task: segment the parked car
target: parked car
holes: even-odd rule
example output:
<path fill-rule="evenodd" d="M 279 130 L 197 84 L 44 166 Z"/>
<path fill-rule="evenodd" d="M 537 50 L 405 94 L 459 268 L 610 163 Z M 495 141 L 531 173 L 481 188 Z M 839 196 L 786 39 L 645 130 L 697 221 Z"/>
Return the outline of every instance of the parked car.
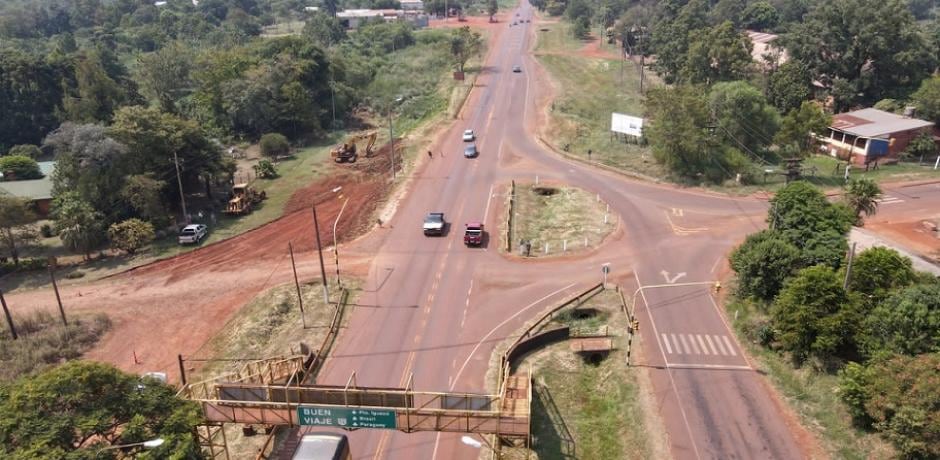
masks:
<path fill-rule="evenodd" d="M 471 142 L 475 140 L 475 135 L 473 130 L 472 129 L 468 129 L 463 132 L 462 140 L 465 142 Z"/>
<path fill-rule="evenodd" d="M 479 152 L 475 144 L 471 144 L 464 149 L 464 153 L 463 154 L 465 158 L 473 158 L 479 155 Z"/>
<path fill-rule="evenodd" d="M 207 234 L 208 230 L 206 226 L 201 224 L 192 224 L 184 227 L 179 233 L 178 240 L 180 244 L 198 244 Z"/>
<path fill-rule="evenodd" d="M 517 73 L 521 73 L 522 70 L 520 66 L 518 65 L 514 65 L 512 68 L 512 72 Z"/>
<path fill-rule="evenodd" d="M 444 217 L 444 213 L 436 213 L 432 212 L 427 214 L 423 224 L 423 232 L 425 236 L 438 235 L 443 235 L 446 223 Z"/>

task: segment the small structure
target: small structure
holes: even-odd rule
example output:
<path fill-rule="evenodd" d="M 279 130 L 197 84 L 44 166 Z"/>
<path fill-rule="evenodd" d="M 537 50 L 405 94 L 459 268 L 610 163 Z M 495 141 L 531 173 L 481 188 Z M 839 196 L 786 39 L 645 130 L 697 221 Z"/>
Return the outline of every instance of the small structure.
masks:
<path fill-rule="evenodd" d="M 54 170 L 55 161 L 37 162 L 44 177 L 40 179 L 24 180 L 0 181 L 0 195 L 4 194 L 27 199 L 34 205 L 35 211 L 40 217 L 46 217 L 49 213 L 51 204 L 53 183 L 52 182 L 52 174 Z"/>
<path fill-rule="evenodd" d="M 337 17 L 342 25 L 349 30 L 358 29 L 362 24 L 371 19 L 380 18 L 388 22 L 395 21 L 406 21 L 411 22 L 416 28 L 423 28 L 428 26 L 428 16 L 416 10 L 373 9 L 348 9 L 337 13 Z"/>
<path fill-rule="evenodd" d="M 401 9 L 407 12 L 411 11 L 415 11 L 419 12 L 424 10 L 424 5 L 423 0 L 400 0 Z"/>
<path fill-rule="evenodd" d="M 875 161 L 895 161 L 899 153 L 903 152 L 911 141 L 925 131 L 932 132 L 937 136 L 937 131 L 933 122 L 895 114 L 872 108 L 859 110 L 835 115 L 827 133 L 817 137 L 822 143 L 820 149 L 835 157 L 857 164 L 868 164 Z"/>
<path fill-rule="evenodd" d="M 776 34 L 750 30 L 746 32 L 753 45 L 751 53 L 752 59 L 767 70 L 774 68 L 786 62 L 788 58 L 786 51 L 779 46 L 773 43 L 778 37 Z"/>

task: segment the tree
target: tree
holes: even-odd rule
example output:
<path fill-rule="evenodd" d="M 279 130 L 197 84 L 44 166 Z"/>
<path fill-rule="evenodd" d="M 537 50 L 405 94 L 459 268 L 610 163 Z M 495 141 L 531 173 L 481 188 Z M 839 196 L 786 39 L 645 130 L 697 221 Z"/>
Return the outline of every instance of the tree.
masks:
<path fill-rule="evenodd" d="M 918 116 L 934 122 L 940 124 L 940 76 L 934 76 L 922 81 L 918 90 L 911 95 L 918 111 Z"/>
<path fill-rule="evenodd" d="M 848 287 L 852 292 L 861 294 L 869 305 L 878 305 L 893 291 L 912 284 L 915 280 L 915 274 L 911 260 L 892 249 L 880 247 L 872 247 L 860 253 L 855 259 Z"/>
<path fill-rule="evenodd" d="M 931 157 L 937 153 L 937 144 L 933 136 L 929 130 L 923 130 L 920 134 L 910 141 L 904 153 L 905 156 L 912 158 L 921 159 L 925 157 Z"/>
<path fill-rule="evenodd" d="M 345 29 L 336 17 L 322 12 L 316 12 L 307 18 L 303 30 L 302 35 L 311 39 L 320 46 L 326 48 L 338 44 L 347 38 L 347 34 Z"/>
<path fill-rule="evenodd" d="M 107 135 L 107 129 L 101 125 L 87 124 L 82 125 L 67 122 L 48 135 L 43 143 L 43 147 L 54 152 L 57 160 L 52 177 L 54 197 L 69 192 L 74 192 L 95 209 L 103 212 L 108 222 L 114 221 L 127 212 L 126 202 L 121 199 L 120 191 L 124 183 L 124 175 L 132 173 L 127 162 L 127 148 Z"/>
<path fill-rule="evenodd" d="M 777 112 L 766 100 L 758 89 L 743 81 L 716 83 L 709 92 L 709 111 L 715 115 L 718 129 L 717 134 L 724 139 L 725 144 L 732 145 L 753 155 L 763 152 L 770 144 L 780 125 L 780 118 Z"/>
<path fill-rule="evenodd" d="M 792 58 L 807 65 L 815 79 L 831 90 L 839 110 L 853 104 L 858 94 L 862 94 L 861 103 L 872 103 L 883 98 L 903 96 L 917 85 L 934 70 L 936 60 L 925 36 L 901 0 L 835 0 L 816 3 L 802 21 L 794 23 L 780 39 Z"/>
<path fill-rule="evenodd" d="M 691 42 L 683 70 L 684 80 L 691 83 L 704 83 L 709 84 L 721 81 L 742 80 L 748 76 L 752 61 L 751 52 L 753 45 L 749 38 L 736 30 L 731 22 L 727 21 L 717 26 L 706 29 L 700 34 L 695 34 L 701 38 Z"/>
<path fill-rule="evenodd" d="M 76 56 L 74 64 L 74 88 L 66 94 L 63 103 L 63 109 L 68 120 L 76 122 L 83 122 L 110 121 L 114 111 L 128 99 L 128 95 L 119 83 L 110 77 L 106 69 L 101 56 L 97 51 L 89 51 Z M 120 72 L 125 73 L 122 68 Z"/>
<path fill-rule="evenodd" d="M 44 177 L 36 161 L 29 156 L 13 155 L 0 157 L 0 172 L 3 176 L 3 180 L 25 180 L 38 179 Z"/>
<path fill-rule="evenodd" d="M 53 63 L 37 55 L 31 55 L 15 50 L 11 47 L 4 47 L 0 52 L 0 151 L 6 151 L 9 147 L 19 144 L 35 144 L 58 125 L 57 111 L 61 110 L 62 98 L 62 80 L 66 73 L 64 67 L 58 63 Z"/>
<path fill-rule="evenodd" d="M 783 64 L 769 75 L 765 92 L 768 100 L 784 114 L 800 108 L 803 103 L 812 98 L 812 75 L 806 66 L 797 61 L 791 61 Z"/>
<path fill-rule="evenodd" d="M 493 23 L 493 18 L 498 11 L 498 4 L 497 0 L 488 0 L 487 5 L 487 13 L 489 16 L 489 21 Z"/>
<path fill-rule="evenodd" d="M 66 363 L 34 376 L 24 378 L 8 386 L 0 394 L 0 455 L 6 458 L 69 459 L 114 458 L 109 451 L 98 453 L 100 449 L 112 445 L 140 442 L 158 437 L 164 440 L 163 444 L 152 450 L 143 451 L 141 447 L 124 450 L 128 454 L 150 459 L 162 458 L 199 459 L 198 447 L 190 431 L 201 420 L 198 405 L 175 397 L 175 389 L 154 379 L 124 373 L 107 364 L 80 360 Z"/>
<path fill-rule="evenodd" d="M 772 300 L 782 287 L 785 280 L 794 274 L 801 264 L 802 259 L 801 250 L 775 232 L 769 230 L 765 230 L 748 236 L 745 241 L 731 253 L 729 260 L 731 266 L 737 274 L 740 293 L 745 296 L 753 296 L 763 300 Z"/>
<path fill-rule="evenodd" d="M 770 29 L 776 26 L 779 21 L 779 15 L 777 9 L 770 3 L 766 1 L 760 0 L 751 2 L 744 9 L 741 15 L 741 24 L 744 28 L 762 31 Z"/>
<path fill-rule="evenodd" d="M 831 230 L 840 235 L 846 235 L 851 227 L 853 216 L 849 215 L 846 210 L 830 203 L 819 189 L 803 181 L 795 181 L 780 189 L 770 201 L 771 209 L 768 215 L 768 222 L 771 229 L 782 232 L 794 244 L 802 245 L 811 240 L 818 234 Z"/>
<path fill-rule="evenodd" d="M 801 363 L 811 356 L 824 359 L 834 356 L 844 347 L 851 344 L 858 326 L 859 318 L 858 312 L 842 287 L 842 283 L 834 270 L 829 267 L 820 265 L 806 268 L 798 272 L 796 276 L 787 280 L 775 301 L 771 310 L 772 323 L 781 348 L 791 353 L 795 362 Z"/>
<path fill-rule="evenodd" d="M 263 155 L 275 158 L 289 154 L 290 150 L 290 145 L 286 137 L 278 133 L 269 133 L 262 136 L 260 142 L 260 148 Z"/>
<path fill-rule="evenodd" d="M 8 255 L 12 258 L 15 265 L 19 266 L 19 249 L 25 244 L 35 239 L 36 235 L 30 225 L 36 220 L 36 216 L 29 207 L 29 202 L 24 199 L 3 194 L 0 194 L 0 242 L 5 248 Z"/>
<path fill-rule="evenodd" d="M 81 199 L 76 192 L 67 192 L 56 197 L 53 201 L 53 210 L 52 214 L 55 221 L 56 232 L 67 248 L 74 252 L 82 254 L 85 260 L 90 259 L 91 251 L 104 241 L 104 229 L 102 223 L 102 215 L 89 204 Z"/>
<path fill-rule="evenodd" d="M 11 147 L 7 154 L 9 156 L 22 156 L 31 158 L 35 160 L 42 155 L 42 151 L 36 145 L 26 144 L 22 144 Z"/>
<path fill-rule="evenodd" d="M 127 177 L 124 185 L 120 192 L 120 197 L 132 207 L 137 213 L 141 217 L 159 226 L 165 225 L 167 219 L 167 213 L 161 197 L 161 195 L 166 186 L 165 182 L 156 180 L 147 175 L 132 175 Z"/>
<path fill-rule="evenodd" d="M 862 218 L 862 214 L 869 217 L 877 212 L 878 200 L 883 196 L 880 187 L 873 180 L 866 178 L 852 179 L 844 186 L 843 199 L 846 205 L 850 207 L 855 213 L 855 225 L 861 226 L 865 223 Z"/>
<path fill-rule="evenodd" d="M 671 84 L 679 80 L 689 60 L 689 53 L 691 37 L 698 37 L 703 34 L 702 30 L 708 26 L 708 12 L 710 6 L 708 0 L 691 0 L 680 8 L 674 20 L 665 19 L 658 21 L 652 31 L 650 39 L 651 50 L 658 56 L 653 66 L 663 78 L 665 82 Z"/>
<path fill-rule="evenodd" d="M 721 24 L 725 22 L 730 22 L 736 28 L 740 27 L 742 20 L 742 14 L 746 7 L 746 2 L 743 0 L 718 0 L 710 12 L 710 19 L 712 24 Z"/>
<path fill-rule="evenodd" d="M 903 458 L 924 459 L 940 457 L 940 419 L 936 414 L 940 413 L 940 353 L 930 353 L 917 356 L 898 356 L 874 363 L 866 369 L 854 364 L 840 375 L 840 388 L 842 397 L 849 405 L 853 412 L 872 422 L 873 427 L 891 442 Z"/>
<path fill-rule="evenodd" d="M 113 247 L 124 251 L 130 254 L 134 254 L 138 250 L 151 242 L 155 239 L 155 234 L 153 225 L 136 218 L 132 218 L 122 222 L 113 224 L 108 228 L 108 236 Z"/>
<path fill-rule="evenodd" d="M 192 48 L 178 41 L 174 41 L 154 52 L 141 55 L 138 59 L 138 64 L 136 68 L 136 77 L 140 84 L 142 92 L 152 101 L 156 102 L 162 110 L 171 113 L 179 114 L 181 110 L 180 104 L 191 94 L 196 87 L 192 77 L 196 63 L 196 55 Z"/>
<path fill-rule="evenodd" d="M 726 167 L 728 151 L 721 143 L 718 137 L 711 136 L 705 131 L 710 122 L 710 116 L 702 89 L 691 86 L 681 85 L 673 88 L 665 87 L 657 87 L 650 90 L 647 95 L 647 116 L 651 122 L 644 128 L 644 136 L 648 138 L 653 151 L 654 158 L 675 174 L 688 178 L 698 178 L 701 174 L 711 181 L 719 181 L 729 176 L 734 172 Z"/>
<path fill-rule="evenodd" d="M 832 117 L 828 114 L 816 103 L 809 101 L 803 101 L 798 108 L 790 111 L 781 121 L 780 129 L 774 138 L 774 142 L 782 147 L 789 146 L 794 146 L 801 154 L 805 155 L 813 151 L 817 142 L 815 136 L 821 133 L 825 133 L 832 121 Z"/>
<path fill-rule="evenodd" d="M 873 357 L 884 355 L 902 354 L 911 356 L 924 353 L 940 352 L 940 283 L 914 285 L 895 291 L 882 302 L 876 303 L 866 318 L 858 340 L 866 356 Z"/>
<path fill-rule="evenodd" d="M 450 47 L 454 65 L 457 72 L 464 72 L 464 66 L 471 56 L 478 54 L 482 47 L 482 41 L 480 33 L 471 30 L 469 26 L 465 26 L 455 30 L 451 36 Z"/>

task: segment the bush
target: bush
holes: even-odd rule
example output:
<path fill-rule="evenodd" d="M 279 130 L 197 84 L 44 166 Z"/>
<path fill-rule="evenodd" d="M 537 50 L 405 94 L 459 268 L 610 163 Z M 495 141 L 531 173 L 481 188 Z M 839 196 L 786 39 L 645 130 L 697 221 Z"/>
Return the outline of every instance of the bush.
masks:
<path fill-rule="evenodd" d="M 78 358 L 97 341 L 100 336 L 110 328 L 111 324 L 107 316 L 101 313 L 90 317 L 71 317 L 67 328 L 61 324 L 59 316 L 46 311 L 38 311 L 33 313 L 13 318 L 19 337 L 15 342 L 6 327 L 0 328 L 0 360 L 3 364 L 0 368 L 0 382 L 9 381 L 61 363 L 66 360 Z"/>
<path fill-rule="evenodd" d="M 49 238 L 53 236 L 54 236 L 53 228 L 50 224 L 46 223 L 47 224 L 42 224 L 40 227 L 40 234 L 45 238 Z"/>
<path fill-rule="evenodd" d="M 267 179 L 272 179 L 278 176 L 276 169 L 274 165 L 271 161 L 267 160 L 260 160 L 258 164 L 253 167 L 257 177 Z"/>
<path fill-rule="evenodd" d="M 24 144 L 20 145 L 17 145 L 11 148 L 7 153 L 7 155 L 12 156 L 21 156 L 28 157 L 33 159 L 37 159 L 42 155 L 42 151 L 37 146 L 28 144 Z"/>
<path fill-rule="evenodd" d="M 4 180 L 23 180 L 38 179 L 43 177 L 37 162 L 33 159 L 27 156 L 17 155 L 0 157 L 0 171 L 4 176 Z"/>
<path fill-rule="evenodd" d="M 17 271 L 21 272 L 26 271 L 33 271 L 46 269 L 48 263 L 46 259 L 40 258 L 28 258 L 26 259 L 20 259 L 19 266 L 16 266 L 13 261 L 0 263 L 0 276 Z"/>
<path fill-rule="evenodd" d="M 155 237 L 153 225 L 136 218 L 132 218 L 125 221 L 111 225 L 108 231 L 108 236 L 111 241 L 112 247 L 125 251 L 129 254 L 134 254 L 139 249 L 153 241 Z"/>
<path fill-rule="evenodd" d="M 261 136 L 260 145 L 261 153 L 266 156 L 273 157 L 277 157 L 287 155 L 291 149 L 288 140 L 284 135 L 277 133 L 268 133 Z"/>

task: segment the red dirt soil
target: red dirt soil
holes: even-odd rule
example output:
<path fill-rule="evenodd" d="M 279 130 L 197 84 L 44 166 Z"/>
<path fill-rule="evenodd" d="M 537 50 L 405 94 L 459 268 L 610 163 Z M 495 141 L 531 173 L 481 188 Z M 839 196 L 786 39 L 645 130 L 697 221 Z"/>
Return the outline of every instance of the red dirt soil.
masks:
<path fill-rule="evenodd" d="M 391 149 L 386 145 L 371 158 L 362 158 L 355 164 L 335 165 L 335 173 L 294 193 L 285 206 L 283 217 L 246 233 L 181 255 L 136 268 L 102 280 L 84 284 L 65 286 L 60 289 L 64 306 L 68 315 L 103 312 L 111 318 L 114 328 L 84 357 L 113 364 L 127 371 L 139 372 L 158 371 L 167 373 L 173 381 L 178 379 L 177 355 L 207 357 L 212 352 L 202 348 L 244 304 L 268 288 L 293 280 L 287 246 L 292 241 L 300 279 L 319 278 L 311 205 L 317 205 L 321 241 L 324 246 L 332 246 L 334 222 L 345 199 L 349 200 L 336 230 L 340 241 L 349 241 L 375 227 L 375 212 L 386 198 L 391 188 L 388 178 L 388 153 Z M 10 307 L 16 311 L 53 308 L 56 299 L 50 289 L 18 292 L 7 297 Z M 353 270 L 366 261 L 361 254 L 350 253 L 344 256 L 343 267 Z M 335 198 L 332 189 L 342 187 Z"/>
<path fill-rule="evenodd" d="M 887 236 L 892 240 L 896 241 L 907 248 L 916 252 L 920 255 L 929 260 L 936 262 L 940 262 L 940 240 L 935 233 L 927 229 L 923 225 L 922 220 L 916 220 L 914 221 L 892 222 L 866 222 L 865 228 L 879 234 Z"/>

